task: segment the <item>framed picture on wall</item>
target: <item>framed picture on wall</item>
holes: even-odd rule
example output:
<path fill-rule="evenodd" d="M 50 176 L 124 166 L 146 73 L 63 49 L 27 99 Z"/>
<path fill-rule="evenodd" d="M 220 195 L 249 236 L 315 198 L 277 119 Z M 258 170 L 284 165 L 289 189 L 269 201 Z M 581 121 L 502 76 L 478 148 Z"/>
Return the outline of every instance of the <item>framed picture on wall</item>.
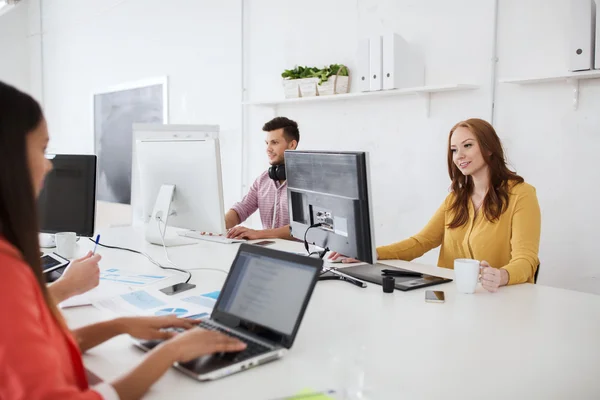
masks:
<path fill-rule="evenodd" d="M 102 201 L 125 204 L 131 204 L 132 168 L 132 125 L 135 123 L 168 124 L 168 77 L 160 77 L 116 86 L 93 94 L 93 113 L 94 151 L 98 158 L 98 177 L 97 200 Z"/>

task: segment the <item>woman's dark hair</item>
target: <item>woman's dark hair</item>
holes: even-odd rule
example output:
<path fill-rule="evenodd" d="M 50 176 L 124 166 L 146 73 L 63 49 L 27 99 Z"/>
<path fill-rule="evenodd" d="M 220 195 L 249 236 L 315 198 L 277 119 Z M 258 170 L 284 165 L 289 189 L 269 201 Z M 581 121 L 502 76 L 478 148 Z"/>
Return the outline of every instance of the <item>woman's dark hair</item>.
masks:
<path fill-rule="evenodd" d="M 460 127 L 466 128 L 474 134 L 481 150 L 482 155 L 488 167 L 490 176 L 490 186 L 482 204 L 482 210 L 486 218 L 492 222 L 496 222 L 508 207 L 509 191 L 509 182 L 518 183 L 523 183 L 524 179 L 508 168 L 500 139 L 491 124 L 481 119 L 473 118 L 458 123 L 451 129 L 448 140 L 448 152 L 447 159 L 449 176 L 452 181 L 452 190 L 455 195 L 450 209 L 454 214 L 452 221 L 448 224 L 448 228 L 457 228 L 467 223 L 469 214 L 468 208 L 474 188 L 472 179 L 461 172 L 454 162 L 451 147 L 451 139 L 455 130 Z"/>
<path fill-rule="evenodd" d="M 44 119 L 40 105 L 30 96 L 0 81 L 0 235 L 20 251 L 26 264 L 30 267 L 34 274 L 48 306 L 54 315 L 58 322 L 62 324 L 62 318 L 48 292 L 41 268 L 40 261 L 36 199 L 28 163 L 27 135 L 34 131 Z"/>

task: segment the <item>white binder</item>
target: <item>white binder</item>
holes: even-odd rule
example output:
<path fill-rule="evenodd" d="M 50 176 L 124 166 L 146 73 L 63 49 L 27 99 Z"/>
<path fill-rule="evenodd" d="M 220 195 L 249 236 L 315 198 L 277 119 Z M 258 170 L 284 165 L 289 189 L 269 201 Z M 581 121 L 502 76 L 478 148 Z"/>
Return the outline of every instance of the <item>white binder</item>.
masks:
<path fill-rule="evenodd" d="M 383 89 L 395 89 L 424 86 L 425 72 L 424 64 L 421 58 L 408 42 L 400 35 L 394 33 L 390 33 L 383 36 Z"/>
<path fill-rule="evenodd" d="M 369 57 L 370 85 L 370 90 L 373 91 L 381 90 L 383 86 L 382 85 L 382 36 L 374 36 L 369 39 Z"/>
<path fill-rule="evenodd" d="M 596 4 L 594 0 L 570 0 L 571 9 L 570 18 L 569 66 L 569 71 L 581 71 L 593 69 L 594 65 L 595 40 L 596 36 L 595 28 L 596 22 Z"/>
<path fill-rule="evenodd" d="M 595 24 L 596 32 L 596 58 L 595 67 L 596 69 L 600 69 L 600 0 L 596 0 L 596 26 Z"/>
<path fill-rule="evenodd" d="M 369 38 L 364 38 L 359 40 L 358 44 L 357 59 L 358 85 L 360 91 L 365 92 L 370 91 L 370 59 Z"/>

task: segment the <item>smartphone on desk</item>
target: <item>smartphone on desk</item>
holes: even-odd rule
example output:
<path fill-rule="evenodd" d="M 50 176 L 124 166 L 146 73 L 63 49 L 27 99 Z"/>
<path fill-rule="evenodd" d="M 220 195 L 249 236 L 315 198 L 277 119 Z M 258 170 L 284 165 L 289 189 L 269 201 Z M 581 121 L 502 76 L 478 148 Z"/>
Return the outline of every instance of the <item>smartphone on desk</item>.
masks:
<path fill-rule="evenodd" d="M 259 242 L 253 243 L 252 244 L 260 246 L 267 246 L 273 244 L 275 244 L 275 241 L 265 240 Z"/>
<path fill-rule="evenodd" d="M 445 293 L 442 291 L 437 291 L 427 290 L 425 296 L 425 300 L 426 302 L 439 303 L 444 303 L 445 301 Z"/>
<path fill-rule="evenodd" d="M 197 285 L 184 282 L 180 282 L 182 283 L 175 284 L 159 290 L 168 296 L 173 295 L 192 289 L 196 287 L 196 286 Z"/>

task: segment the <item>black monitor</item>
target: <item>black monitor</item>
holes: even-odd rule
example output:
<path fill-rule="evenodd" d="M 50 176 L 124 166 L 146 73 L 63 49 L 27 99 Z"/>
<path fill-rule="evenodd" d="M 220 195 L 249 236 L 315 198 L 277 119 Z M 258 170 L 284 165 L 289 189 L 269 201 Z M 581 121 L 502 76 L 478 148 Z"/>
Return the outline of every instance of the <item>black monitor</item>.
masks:
<path fill-rule="evenodd" d="M 369 169 L 368 154 L 364 152 L 347 152 L 301 151 L 285 151 L 286 177 L 287 181 L 291 231 L 292 236 L 300 240 L 305 240 L 309 243 L 372 264 L 376 261 L 376 252 L 369 185 Z M 307 231 L 310 227 L 317 224 L 321 225 Z"/>
<path fill-rule="evenodd" d="M 97 157 L 93 155 L 47 155 L 53 164 L 53 170 L 47 175 L 42 192 L 40 194 L 38 202 L 38 209 L 40 232 L 52 234 L 59 232 L 74 232 L 79 236 L 92 237 L 94 232 L 96 197 L 96 175 Z"/>

